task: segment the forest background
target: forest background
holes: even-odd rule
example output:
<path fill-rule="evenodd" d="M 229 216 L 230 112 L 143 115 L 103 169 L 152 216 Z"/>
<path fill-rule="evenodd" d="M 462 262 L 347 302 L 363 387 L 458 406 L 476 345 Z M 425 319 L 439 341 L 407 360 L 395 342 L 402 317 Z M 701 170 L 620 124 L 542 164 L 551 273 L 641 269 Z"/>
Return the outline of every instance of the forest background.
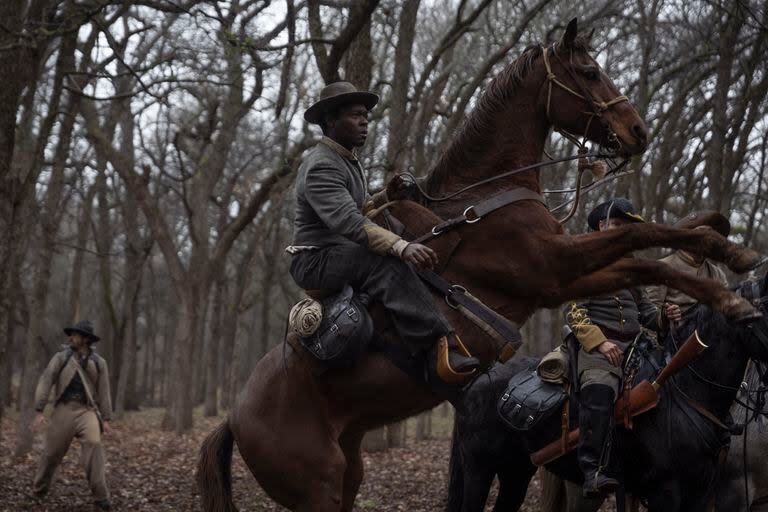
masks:
<path fill-rule="evenodd" d="M 292 228 L 292 185 L 302 152 L 319 140 L 319 130 L 306 124 L 301 116 L 325 84 L 342 78 L 382 96 L 371 117 L 369 140 L 360 152 L 371 190 L 379 189 L 394 172 L 408 170 L 422 176 L 445 148 L 490 79 L 529 45 L 555 41 L 573 16 L 583 32 L 594 29 L 594 55 L 649 125 L 650 148 L 630 163 L 635 173 L 590 192 L 566 230 L 584 232 L 586 212 L 598 202 L 616 194 L 629 197 L 649 221 L 671 223 L 694 209 L 713 208 L 729 216 L 733 240 L 767 253 L 768 237 L 764 224 L 768 122 L 768 3 L 755 0 L 524 0 L 225 0 L 3 0 L 0 4 L 0 418 L 10 417 L 15 427 L 14 454 L 21 457 L 32 448 L 33 389 L 44 365 L 65 340 L 61 328 L 77 319 L 91 318 L 102 340 L 96 348 L 108 362 L 117 418 L 136 408 L 161 408 L 161 428 L 181 433 L 193 428 L 195 406 L 207 417 L 225 413 L 258 359 L 281 342 L 287 310 L 301 295 L 286 271 Z M 539 312 L 524 328 L 527 352 L 539 355 L 558 342 L 562 314 L 556 310 Z M 576 166 L 561 164 L 542 170 L 544 189 L 572 187 Z M 367 441 L 370 449 L 403 445 L 406 431 L 401 423 L 376 432 Z M 576 152 L 571 143 L 553 134 L 546 150 L 555 158 Z M 429 436 L 430 415 L 419 421 L 420 436 Z M 550 194 L 550 205 L 568 196 Z"/>

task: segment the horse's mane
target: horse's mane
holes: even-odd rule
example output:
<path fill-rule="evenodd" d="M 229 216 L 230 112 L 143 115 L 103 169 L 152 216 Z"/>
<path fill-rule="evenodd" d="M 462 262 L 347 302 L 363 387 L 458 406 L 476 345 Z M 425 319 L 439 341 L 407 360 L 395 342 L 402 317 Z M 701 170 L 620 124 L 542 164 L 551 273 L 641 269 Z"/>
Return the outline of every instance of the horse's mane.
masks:
<path fill-rule="evenodd" d="M 456 133 L 448 148 L 428 173 L 426 180 L 427 190 L 431 191 L 449 175 L 451 171 L 478 160 L 477 154 L 487 151 L 487 136 L 493 129 L 493 119 L 515 95 L 518 89 L 538 58 L 542 56 L 542 45 L 536 44 L 527 47 L 520 56 L 509 64 L 495 77 L 491 81 L 478 100 L 476 107 L 469 114 Z M 587 37 L 578 35 L 571 46 L 574 50 L 588 52 L 591 48 Z M 555 52 L 561 51 L 561 41 L 554 45 Z"/>

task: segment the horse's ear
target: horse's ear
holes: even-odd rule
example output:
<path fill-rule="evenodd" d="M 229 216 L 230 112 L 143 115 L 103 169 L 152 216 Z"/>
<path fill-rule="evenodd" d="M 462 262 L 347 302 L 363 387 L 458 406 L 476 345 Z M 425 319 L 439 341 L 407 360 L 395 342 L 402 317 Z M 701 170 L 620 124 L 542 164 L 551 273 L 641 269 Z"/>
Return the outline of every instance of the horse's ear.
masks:
<path fill-rule="evenodd" d="M 587 36 L 586 35 L 586 40 L 588 44 L 588 46 L 591 46 L 591 41 L 594 35 L 595 31 L 595 27 L 593 27 L 589 32 Z"/>
<path fill-rule="evenodd" d="M 572 46 L 576 38 L 578 31 L 577 18 L 573 18 L 568 24 L 565 32 L 561 40 L 561 43 L 564 48 L 567 48 Z"/>

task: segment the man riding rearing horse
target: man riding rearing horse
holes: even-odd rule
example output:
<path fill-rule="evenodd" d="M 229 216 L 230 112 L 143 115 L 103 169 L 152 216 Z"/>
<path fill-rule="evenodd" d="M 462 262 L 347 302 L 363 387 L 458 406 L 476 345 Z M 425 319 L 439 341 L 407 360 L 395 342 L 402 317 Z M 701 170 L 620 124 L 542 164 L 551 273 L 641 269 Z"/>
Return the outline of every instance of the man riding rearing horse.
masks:
<path fill-rule="evenodd" d="M 304 289 L 339 290 L 347 283 L 359 292 L 365 292 L 385 307 L 397 332 L 413 352 L 429 351 L 428 359 L 436 364 L 438 378 L 449 384 L 462 384 L 477 371 L 479 364 L 468 352 L 438 308 L 429 292 L 419 278 L 411 265 L 419 269 L 432 269 L 437 263 L 437 254 L 429 247 L 416 243 L 409 243 L 394 233 L 372 222 L 365 214 L 387 196 L 385 191 L 372 198 L 368 193 L 366 179 L 354 149 L 363 145 L 367 136 L 368 114 L 378 101 L 378 95 L 358 90 L 349 82 L 335 82 L 322 89 L 319 100 L 307 109 L 304 116 L 307 121 L 320 126 L 324 135 L 320 142 L 307 152 L 299 169 L 296 184 L 296 204 L 293 244 L 285 250 L 292 255 L 290 272 L 296 283 Z"/>

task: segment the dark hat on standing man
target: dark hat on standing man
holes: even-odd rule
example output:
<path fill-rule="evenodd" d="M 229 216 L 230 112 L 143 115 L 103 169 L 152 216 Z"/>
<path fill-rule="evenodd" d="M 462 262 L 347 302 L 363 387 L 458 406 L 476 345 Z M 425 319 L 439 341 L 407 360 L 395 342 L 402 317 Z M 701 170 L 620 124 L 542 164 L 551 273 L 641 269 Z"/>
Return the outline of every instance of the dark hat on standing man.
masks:
<path fill-rule="evenodd" d="M 694 212 L 684 217 L 676 222 L 673 227 L 681 229 L 693 229 L 702 226 L 709 226 L 726 238 L 730 234 L 731 226 L 729 220 L 723 215 L 717 211 L 713 210 L 704 210 L 702 211 Z"/>
<path fill-rule="evenodd" d="M 627 198 L 614 198 L 599 205 L 592 210 L 588 216 L 588 224 L 591 229 L 596 231 L 599 230 L 599 223 L 604 220 L 617 217 L 626 219 L 632 222 L 645 222 L 642 216 L 638 214 L 633 204 Z"/>
<path fill-rule="evenodd" d="M 63 330 L 66 335 L 69 336 L 73 334 L 79 334 L 89 339 L 90 342 L 97 342 L 101 338 L 95 335 L 92 323 L 88 320 L 83 320 L 78 322 L 74 325 L 69 327 L 65 327 Z"/>
<path fill-rule="evenodd" d="M 324 113 L 337 108 L 342 105 L 353 104 L 362 104 L 370 111 L 379 101 L 379 96 L 373 93 L 365 91 L 359 91 L 353 84 L 343 81 L 332 83 L 326 86 L 321 90 L 319 99 L 306 110 L 304 114 L 305 120 L 310 123 L 319 124 Z"/>

